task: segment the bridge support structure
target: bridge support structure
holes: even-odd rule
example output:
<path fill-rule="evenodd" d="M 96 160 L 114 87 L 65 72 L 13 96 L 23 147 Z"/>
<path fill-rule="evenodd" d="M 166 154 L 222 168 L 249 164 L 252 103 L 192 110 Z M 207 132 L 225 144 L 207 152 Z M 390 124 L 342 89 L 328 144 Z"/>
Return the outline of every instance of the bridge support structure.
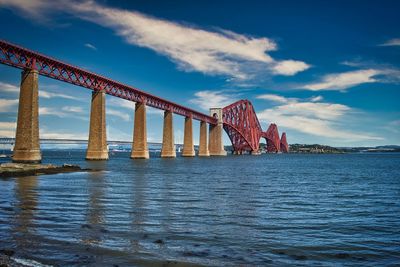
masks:
<path fill-rule="evenodd" d="M 105 102 L 105 91 L 93 91 L 92 94 L 91 103 L 90 124 L 89 131 L 88 146 L 86 156 L 86 160 L 108 160 L 108 153 L 106 133 L 106 125 Z"/>
<path fill-rule="evenodd" d="M 135 106 L 134 125 L 133 141 L 131 155 L 130 157 L 133 159 L 149 159 L 149 152 L 147 142 L 147 137 L 146 114 L 146 104 L 137 102 Z"/>
<path fill-rule="evenodd" d="M 182 155 L 184 157 L 194 157 L 195 155 L 195 153 L 193 141 L 193 135 L 192 118 L 190 115 L 189 117 L 185 117 L 184 128 L 184 142 L 183 146 Z"/>
<path fill-rule="evenodd" d="M 217 117 L 218 121 L 217 125 L 209 125 L 209 152 L 210 156 L 226 156 L 227 154 L 228 153 L 224 150 L 223 139 L 223 113 L 221 108 L 211 108 L 210 111 L 210 116 Z"/>
<path fill-rule="evenodd" d="M 164 110 L 164 118 L 163 133 L 163 137 L 161 153 L 161 157 L 164 158 L 174 158 L 176 157 L 176 153 L 174 141 L 173 122 L 173 113 L 170 111 L 166 110 L 165 112 Z"/>
<path fill-rule="evenodd" d="M 21 80 L 19 100 L 18 115 L 16 133 L 15 144 L 12 162 L 31 163 L 41 163 L 41 157 L 39 137 L 39 120 L 38 105 L 39 107 L 38 98 L 38 71 L 31 69 L 24 69 L 21 75 Z"/>
<path fill-rule="evenodd" d="M 200 130 L 199 147 L 199 151 L 198 156 L 200 156 L 205 157 L 210 156 L 208 147 L 207 136 L 207 123 L 202 121 L 200 123 Z"/>

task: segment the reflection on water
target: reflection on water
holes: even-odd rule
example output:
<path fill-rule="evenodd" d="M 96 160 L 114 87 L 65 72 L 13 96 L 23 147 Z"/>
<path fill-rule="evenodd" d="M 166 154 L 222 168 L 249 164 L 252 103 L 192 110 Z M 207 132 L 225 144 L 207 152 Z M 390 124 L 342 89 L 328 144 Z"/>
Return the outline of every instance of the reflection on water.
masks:
<path fill-rule="evenodd" d="M 87 245 L 99 245 L 101 242 L 102 232 L 104 232 L 103 226 L 104 220 L 104 207 L 102 202 L 105 198 L 105 192 L 104 173 L 101 172 L 97 173 L 88 173 L 88 188 L 89 194 L 88 198 L 86 219 L 87 223 L 81 226 L 82 228 L 88 230 L 83 232 L 82 242 Z"/>
<path fill-rule="evenodd" d="M 139 238 L 139 234 L 147 235 L 144 227 L 144 223 L 146 219 L 147 212 L 145 208 L 146 206 L 145 192 L 144 191 L 146 187 L 146 174 L 145 176 L 146 161 L 142 160 L 139 160 L 140 167 L 136 170 L 134 175 L 130 175 L 126 178 L 133 180 L 132 187 L 132 203 L 130 207 L 131 222 L 130 226 L 130 230 L 133 234 L 130 239 L 131 251 L 135 253 L 142 251 L 141 242 Z"/>
<path fill-rule="evenodd" d="M 13 229 L 13 235 L 16 245 L 22 250 L 32 249 L 32 248 L 36 247 L 37 240 L 32 236 L 35 234 L 35 226 L 34 219 L 38 204 L 38 192 L 37 194 L 38 181 L 37 177 L 31 176 L 27 177 L 16 178 L 15 192 L 16 200 L 17 200 L 15 212 L 14 222 L 12 223 Z"/>
<path fill-rule="evenodd" d="M 219 266 L 258 265 L 349 265 L 376 266 L 399 263 L 400 225 L 400 154 L 298 155 L 270 155 L 234 157 L 194 158 L 131 160 L 128 153 L 117 153 L 108 161 L 98 162 L 84 161 L 84 152 L 72 152 L 69 159 L 64 152 L 45 152 L 44 158 L 55 164 L 70 163 L 102 171 L 4 179 L 0 179 L 0 249 L 14 249 L 18 257 L 32 259 L 46 264 L 66 266 L 96 265 L 143 266 L 166 265 L 175 263 Z"/>

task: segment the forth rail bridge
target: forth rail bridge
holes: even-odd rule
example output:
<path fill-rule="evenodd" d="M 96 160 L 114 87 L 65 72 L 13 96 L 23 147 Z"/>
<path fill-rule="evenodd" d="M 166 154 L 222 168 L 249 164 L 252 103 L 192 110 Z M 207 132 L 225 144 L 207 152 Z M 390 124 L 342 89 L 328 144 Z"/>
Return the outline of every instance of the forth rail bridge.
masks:
<path fill-rule="evenodd" d="M 261 138 L 266 138 L 267 152 L 288 152 L 288 145 L 285 132 L 280 139 L 276 124 L 271 124 L 267 131 L 263 131 L 250 100 L 241 100 L 222 108 L 210 108 L 210 116 L 140 90 L 77 67 L 2 40 L 0 40 L 0 63 L 22 69 L 19 100 L 18 115 L 13 160 L 15 162 L 41 162 L 38 114 L 38 76 L 41 75 L 86 88 L 92 90 L 90 121 L 88 144 L 86 155 L 86 160 L 104 160 L 108 159 L 105 112 L 105 94 L 135 102 L 134 126 L 131 158 L 149 158 L 146 124 L 146 106 L 164 110 L 164 119 L 161 157 L 176 157 L 173 127 L 173 114 L 177 114 L 185 117 L 184 126 L 184 138 L 182 156 L 189 157 L 195 156 L 192 123 L 193 119 L 200 121 L 200 135 L 198 156 L 221 156 L 226 155 L 222 140 L 224 128 L 231 140 L 234 154 L 241 154 L 245 151 L 255 154 L 259 154 L 259 143 Z M 209 127 L 208 140 L 207 142 L 207 123 Z"/>

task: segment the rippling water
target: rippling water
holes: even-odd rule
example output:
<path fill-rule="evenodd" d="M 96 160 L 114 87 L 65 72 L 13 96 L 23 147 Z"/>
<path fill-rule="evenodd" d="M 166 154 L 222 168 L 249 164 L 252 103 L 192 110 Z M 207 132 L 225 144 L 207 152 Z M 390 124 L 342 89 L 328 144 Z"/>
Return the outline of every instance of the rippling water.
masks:
<path fill-rule="evenodd" d="M 43 264 L 56 265 L 120 265 L 151 266 L 160 264 L 183 265 L 194 264 L 218 266 L 241 265 L 343 265 L 376 266 L 400 263 L 400 154 L 295 155 L 287 154 L 252 156 L 230 156 L 226 157 L 131 160 L 128 153 L 117 153 L 107 162 L 84 162 L 84 152 L 44 151 L 45 162 L 58 164 L 69 163 L 102 170 L 94 173 L 76 173 L 0 179 L 0 249 L 14 249 L 17 258 L 34 260 Z"/>

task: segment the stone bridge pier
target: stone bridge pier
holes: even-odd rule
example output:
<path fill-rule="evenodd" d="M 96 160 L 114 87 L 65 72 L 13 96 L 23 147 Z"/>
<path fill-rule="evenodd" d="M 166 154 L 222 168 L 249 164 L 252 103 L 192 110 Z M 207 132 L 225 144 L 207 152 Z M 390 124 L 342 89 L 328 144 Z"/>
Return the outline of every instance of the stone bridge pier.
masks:
<path fill-rule="evenodd" d="M 38 102 L 38 70 L 26 69 L 21 73 L 21 79 L 19 100 L 17 124 L 15 142 L 12 161 L 14 162 L 27 163 L 40 163 L 41 161 L 40 143 L 39 136 L 39 125 Z"/>
<path fill-rule="evenodd" d="M 87 160 L 108 160 L 108 152 L 106 134 L 105 94 L 104 91 L 92 91 L 91 105 L 90 122 L 89 131 L 88 146 L 86 156 Z"/>
<path fill-rule="evenodd" d="M 222 109 L 220 108 L 211 108 L 210 111 L 210 116 L 217 117 L 218 121 L 217 125 L 211 125 L 210 123 L 209 130 L 209 152 L 210 156 L 226 156 L 227 154 L 228 153 L 224 150 L 223 139 L 223 124 Z"/>
<path fill-rule="evenodd" d="M 20 91 L 17 123 L 15 143 L 13 158 L 13 162 L 37 163 L 41 161 L 41 157 L 39 133 L 38 70 L 26 69 L 22 73 Z M 89 130 L 88 145 L 85 158 L 88 160 L 105 160 L 109 159 L 106 132 L 106 102 L 105 91 L 101 90 L 93 90 L 91 98 L 91 106 Z M 207 136 L 207 122 L 200 120 L 199 150 L 197 155 L 203 157 L 214 156 L 225 156 L 226 152 L 224 149 L 222 137 L 223 132 L 222 109 L 218 108 L 209 109 L 211 115 L 219 119 L 217 125 L 209 124 L 209 132 Z M 147 138 L 146 111 L 146 100 L 135 103 L 133 138 L 132 148 L 130 157 L 133 159 L 149 159 L 149 153 Z M 174 141 L 173 111 L 169 110 L 164 111 L 163 130 L 161 158 L 172 158 L 176 157 L 176 153 Z M 194 149 L 193 134 L 193 116 L 190 112 L 185 118 L 184 123 L 184 141 L 182 155 L 184 157 L 194 157 L 196 154 Z"/>

